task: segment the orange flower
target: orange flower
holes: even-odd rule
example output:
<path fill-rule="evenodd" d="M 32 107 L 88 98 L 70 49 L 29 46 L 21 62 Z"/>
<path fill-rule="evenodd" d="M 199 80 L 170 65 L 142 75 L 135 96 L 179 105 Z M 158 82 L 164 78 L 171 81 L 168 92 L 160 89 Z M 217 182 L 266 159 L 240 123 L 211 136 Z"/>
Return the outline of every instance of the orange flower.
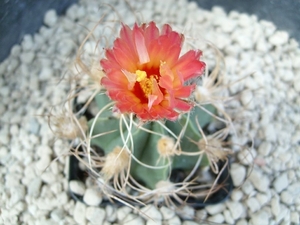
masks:
<path fill-rule="evenodd" d="M 189 79 L 199 76 L 203 73 L 205 67 L 205 63 L 200 61 L 201 51 L 197 50 L 191 50 L 181 56 L 180 55 L 182 44 L 184 40 L 184 36 L 176 32 L 167 24 L 163 25 L 161 32 L 153 21 L 148 24 L 136 25 L 131 30 L 127 25 L 122 25 L 119 38 L 114 41 L 113 49 L 106 49 L 106 59 L 102 59 L 100 63 L 106 75 L 102 78 L 101 83 L 106 89 L 110 98 L 116 102 L 116 108 L 122 113 L 133 113 L 142 120 L 151 120 L 164 119 L 175 120 L 178 116 L 180 111 L 188 111 L 193 107 L 187 100 L 196 85 L 185 85 Z"/>

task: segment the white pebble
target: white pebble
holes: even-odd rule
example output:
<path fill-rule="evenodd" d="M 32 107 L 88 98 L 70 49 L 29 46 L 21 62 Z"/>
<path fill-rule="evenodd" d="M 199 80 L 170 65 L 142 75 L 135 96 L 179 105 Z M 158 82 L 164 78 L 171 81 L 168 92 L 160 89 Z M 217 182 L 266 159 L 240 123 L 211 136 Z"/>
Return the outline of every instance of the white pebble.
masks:
<path fill-rule="evenodd" d="M 62 56 L 70 56 L 70 55 L 73 51 L 75 46 L 73 41 L 70 39 L 63 39 L 58 43 L 57 50 Z"/>
<path fill-rule="evenodd" d="M 211 215 L 213 215 L 223 212 L 226 206 L 224 205 L 226 204 L 217 204 L 213 205 L 210 205 L 205 208 L 207 212 Z"/>
<path fill-rule="evenodd" d="M 294 212 L 296 211 L 292 212 L 291 213 L 290 218 L 291 216 L 291 222 L 295 224 L 299 224 L 300 222 L 300 217 L 299 212 Z"/>
<path fill-rule="evenodd" d="M 15 124 L 13 125 L 11 125 L 10 130 L 11 137 L 12 136 L 17 136 L 19 132 L 19 129 L 17 125 Z"/>
<path fill-rule="evenodd" d="M 283 81 L 288 82 L 292 82 L 294 78 L 294 72 L 290 70 L 285 69 L 287 68 L 283 68 L 277 71 L 277 72 L 279 76 L 280 76 Z"/>
<path fill-rule="evenodd" d="M 50 165 L 51 159 L 49 155 L 43 155 L 36 163 L 36 169 L 42 172 Z"/>
<path fill-rule="evenodd" d="M 21 45 L 23 50 L 26 51 L 32 50 L 34 46 L 34 45 L 33 41 L 32 36 L 27 34 L 28 35 L 24 35 Z"/>
<path fill-rule="evenodd" d="M 18 57 L 21 52 L 21 46 L 17 44 L 15 44 L 11 49 L 11 55 L 17 57 Z M 24 38 L 25 40 L 25 36 L 26 36 L 25 34 Z M 31 48 L 26 49 L 28 50 Z"/>
<path fill-rule="evenodd" d="M 276 215 L 275 218 L 276 223 L 279 224 L 283 219 L 290 220 L 289 216 L 290 212 L 288 208 L 284 205 L 281 205 L 280 211 L 279 214 Z M 289 222 L 288 224 L 290 224 Z"/>
<path fill-rule="evenodd" d="M 61 222 L 66 216 L 64 210 L 59 208 L 58 209 L 54 209 L 51 213 L 50 215 L 51 219 L 55 221 L 57 223 Z"/>
<path fill-rule="evenodd" d="M 52 76 L 53 78 L 54 73 L 53 75 L 53 70 L 49 67 L 42 67 L 42 68 L 39 74 L 39 79 L 42 81 L 46 81 L 50 79 Z"/>
<path fill-rule="evenodd" d="M 92 206 L 98 206 L 102 201 L 102 195 L 99 190 L 92 188 L 87 188 L 85 191 L 83 198 L 84 201 L 87 205 Z"/>
<path fill-rule="evenodd" d="M 158 209 L 153 205 L 149 205 L 147 206 L 146 206 L 140 209 L 143 214 L 141 214 L 141 215 L 145 214 L 153 220 L 161 221 L 162 219 L 162 215 Z M 146 219 L 148 219 L 147 217 Z"/>
<path fill-rule="evenodd" d="M 62 192 L 58 194 L 57 193 L 56 198 L 59 204 L 56 204 L 61 206 L 62 206 L 62 207 L 66 205 L 68 203 L 69 199 L 69 197 L 66 192 Z M 74 203 L 73 201 L 69 203 Z"/>
<path fill-rule="evenodd" d="M 276 28 L 274 24 L 272 22 L 264 20 L 261 20 L 260 23 L 262 26 L 262 28 L 264 32 L 266 37 L 268 37 L 275 33 Z"/>
<path fill-rule="evenodd" d="M 52 27 L 56 24 L 58 19 L 57 14 L 55 10 L 51 9 L 52 10 L 48 10 L 45 15 L 44 18 L 44 22 L 47 26 Z"/>
<path fill-rule="evenodd" d="M 10 190 L 10 196 L 11 194 L 9 201 L 9 207 L 12 207 L 20 201 L 24 200 L 24 199 L 26 195 L 26 190 L 24 186 L 22 185 L 18 185 L 20 186 L 12 187 Z"/>
<path fill-rule="evenodd" d="M 263 206 L 269 202 L 269 198 L 266 194 L 258 193 L 256 196 L 256 197 L 259 202 L 261 206 Z"/>
<path fill-rule="evenodd" d="M 196 210 L 196 217 L 195 217 L 197 221 L 202 221 L 206 220 L 206 219 L 208 215 L 207 211 L 205 210 L 207 209 L 199 209 L 201 210 Z"/>
<path fill-rule="evenodd" d="M 240 47 L 246 50 L 248 50 L 252 48 L 253 46 L 253 42 L 249 36 L 248 38 L 248 36 L 241 33 L 239 34 L 237 34 L 234 38 L 234 40 L 238 43 Z"/>
<path fill-rule="evenodd" d="M 30 51 L 31 52 L 24 52 L 20 54 L 20 59 L 22 63 L 27 64 L 31 64 L 35 56 L 34 52 Z"/>
<path fill-rule="evenodd" d="M 260 225 L 267 224 L 265 225 L 269 224 L 269 219 L 270 215 L 265 211 L 261 210 L 263 211 L 260 211 L 256 213 L 251 215 L 250 223 L 251 225 L 255 225 L 262 224 Z"/>
<path fill-rule="evenodd" d="M 242 203 L 238 202 L 234 202 L 231 201 L 227 202 L 226 203 L 226 204 L 231 213 L 233 219 L 236 220 L 240 218 L 245 212 L 245 209 Z"/>
<path fill-rule="evenodd" d="M 169 220 L 175 216 L 175 214 L 174 210 L 171 210 L 171 209 L 164 206 L 163 205 L 160 209 L 160 211 L 164 220 Z"/>
<path fill-rule="evenodd" d="M 68 8 L 66 12 L 66 16 L 73 20 L 77 19 L 78 17 L 77 13 L 78 15 L 79 6 L 76 4 L 74 4 L 72 5 Z"/>
<path fill-rule="evenodd" d="M 129 214 L 126 218 L 125 222 L 124 220 L 122 224 L 125 225 L 143 225 L 145 224 L 144 220 L 140 217 L 134 214 Z"/>
<path fill-rule="evenodd" d="M 162 222 L 163 221 L 159 221 L 155 220 L 157 221 L 151 220 L 147 220 L 146 223 L 146 225 L 163 225 Z"/>
<path fill-rule="evenodd" d="M 237 163 L 232 163 L 231 167 L 231 171 L 230 172 L 232 177 L 233 183 L 236 187 L 239 187 L 244 182 L 246 175 L 246 168 L 243 166 Z"/>
<path fill-rule="evenodd" d="M 243 192 L 242 191 L 238 189 L 234 189 L 232 192 L 231 197 L 232 200 L 238 202 L 236 201 L 240 201 L 243 197 Z"/>
<path fill-rule="evenodd" d="M 237 22 L 236 21 L 231 19 L 228 19 L 225 17 L 220 20 L 223 20 L 219 22 L 221 22 L 220 26 L 223 31 L 227 33 L 229 33 L 233 32 L 237 25 Z"/>
<path fill-rule="evenodd" d="M 234 224 L 235 220 L 233 219 L 229 210 L 225 210 L 223 213 L 224 217 L 226 223 L 230 224 Z"/>
<path fill-rule="evenodd" d="M 7 67 L 7 72 L 8 74 L 11 73 L 15 72 L 16 68 L 17 69 L 19 65 L 19 60 L 15 59 L 11 59 Z"/>
<path fill-rule="evenodd" d="M 270 153 L 272 149 L 272 144 L 269 142 L 262 142 L 258 149 L 258 152 L 263 156 L 268 156 Z"/>
<path fill-rule="evenodd" d="M 123 220 L 124 222 L 124 220 L 128 214 L 132 212 L 132 209 L 126 206 L 122 206 L 124 207 L 119 208 L 117 212 L 117 217 L 119 222 L 121 223 Z"/>
<path fill-rule="evenodd" d="M 295 171 L 291 170 L 292 171 L 288 171 L 288 179 L 289 179 L 291 183 L 295 181 L 296 179 L 296 175 Z"/>
<path fill-rule="evenodd" d="M 300 67 L 300 54 L 295 55 L 292 59 L 292 65 L 294 68 L 299 69 Z"/>
<path fill-rule="evenodd" d="M 97 207 L 87 207 L 86 210 L 86 215 L 85 215 L 87 220 L 93 225 L 95 225 L 102 224 L 105 218 L 105 210 L 101 208 Z"/>
<path fill-rule="evenodd" d="M 38 121 L 34 118 L 31 118 L 28 123 L 27 126 L 27 131 L 29 131 L 29 132 L 37 135 L 40 129 L 40 125 Z"/>
<path fill-rule="evenodd" d="M 269 42 L 274 45 L 276 46 L 280 46 L 286 44 L 288 40 L 289 36 L 287 32 L 283 31 L 277 31 L 269 38 Z"/>
<path fill-rule="evenodd" d="M 293 85 L 296 91 L 299 92 L 300 92 L 300 77 L 298 76 L 294 76 L 294 78 Z"/>
<path fill-rule="evenodd" d="M 107 205 L 105 209 L 106 211 L 106 213 L 107 221 L 112 222 L 116 221 L 117 217 L 117 212 L 111 205 Z"/>
<path fill-rule="evenodd" d="M 62 192 L 63 191 L 62 186 L 63 185 L 59 182 L 55 182 L 51 184 L 50 188 L 54 195 L 55 194 L 56 195 Z"/>
<path fill-rule="evenodd" d="M 69 184 L 70 190 L 72 192 L 79 195 L 83 196 L 85 192 L 85 187 L 84 183 L 81 182 L 76 180 L 71 180 Z"/>
<path fill-rule="evenodd" d="M 262 192 L 267 192 L 269 187 L 270 182 L 267 176 L 263 175 L 262 172 L 257 169 L 254 169 L 251 173 L 249 177 L 249 179 L 253 185 L 256 189 Z"/>
<path fill-rule="evenodd" d="M 274 142 L 277 140 L 277 135 L 276 130 L 273 124 L 267 124 L 266 127 L 265 125 L 263 129 L 264 133 L 264 137 L 267 141 Z"/>
<path fill-rule="evenodd" d="M 280 197 L 281 200 L 284 204 L 288 205 L 292 205 L 294 202 L 294 196 L 292 195 L 287 191 L 282 191 Z"/>
<path fill-rule="evenodd" d="M 8 156 L 8 150 L 5 146 L 1 146 L 0 149 L 0 159 L 2 159 L 7 156 Z"/>
<path fill-rule="evenodd" d="M 270 48 L 270 44 L 266 41 L 264 37 L 262 37 L 258 39 L 256 43 L 256 47 L 255 45 L 257 51 L 264 53 L 268 52 Z"/>
<path fill-rule="evenodd" d="M 86 220 L 85 218 L 86 210 L 86 206 L 82 203 L 78 201 L 77 201 L 74 209 L 73 216 L 75 221 L 79 224 L 85 224 Z"/>
<path fill-rule="evenodd" d="M 189 206 L 185 206 L 178 208 L 176 211 L 176 212 L 182 219 L 186 220 L 190 220 L 194 219 L 195 215 L 195 209 Z"/>
<path fill-rule="evenodd" d="M 276 196 L 272 198 L 271 203 L 271 209 L 274 216 L 277 216 L 280 212 L 281 208 L 280 205 L 279 198 L 280 197 Z"/>
<path fill-rule="evenodd" d="M 294 196 L 300 196 L 300 182 L 296 182 L 291 184 L 290 184 L 287 189 L 288 192 Z M 298 175 L 299 178 L 300 174 L 300 172 Z M 298 198 L 299 199 L 300 201 L 300 198 Z"/>
<path fill-rule="evenodd" d="M 273 183 L 274 188 L 278 194 L 279 193 L 281 192 L 288 187 L 289 183 L 289 182 L 288 178 L 287 173 L 283 173 L 278 177 L 277 177 Z"/>
<path fill-rule="evenodd" d="M 177 225 L 181 225 L 181 221 L 179 217 L 178 216 L 174 216 L 172 219 L 168 220 L 168 224 Z"/>
<path fill-rule="evenodd" d="M 246 27 L 246 28 L 252 25 L 253 23 L 250 16 L 246 14 L 242 13 L 241 15 L 240 13 L 238 20 L 237 20 L 239 25 L 242 27 Z"/>
<path fill-rule="evenodd" d="M 182 225 L 198 225 L 200 224 L 192 221 L 183 221 Z"/>
<path fill-rule="evenodd" d="M 29 184 L 27 190 L 28 195 L 36 198 L 39 197 L 40 193 L 40 189 L 41 189 L 42 182 L 41 178 L 37 177 L 33 179 Z"/>
<path fill-rule="evenodd" d="M 57 178 L 52 172 L 43 172 L 43 175 L 42 173 L 41 178 L 43 181 L 44 182 L 48 184 L 51 184 L 55 182 Z"/>
<path fill-rule="evenodd" d="M 248 223 L 246 219 L 241 219 L 235 224 L 238 225 L 248 225 Z"/>
<path fill-rule="evenodd" d="M 10 139 L 8 133 L 0 132 L 0 143 L 4 144 L 2 145 L 7 145 L 9 143 Z"/>
<path fill-rule="evenodd" d="M 57 161 L 52 161 L 54 162 L 51 162 L 50 168 L 53 174 L 57 174 L 56 175 L 60 173 L 61 171 L 61 167 L 60 169 L 61 165 L 59 165 Z"/>
<path fill-rule="evenodd" d="M 253 197 L 248 199 L 247 198 L 246 203 L 248 207 L 252 213 L 257 211 L 259 210 L 261 206 L 259 202 L 256 198 Z"/>
<path fill-rule="evenodd" d="M 207 218 L 207 221 L 214 223 L 223 223 L 225 220 L 224 216 L 221 214 L 217 214 L 213 216 Z"/>

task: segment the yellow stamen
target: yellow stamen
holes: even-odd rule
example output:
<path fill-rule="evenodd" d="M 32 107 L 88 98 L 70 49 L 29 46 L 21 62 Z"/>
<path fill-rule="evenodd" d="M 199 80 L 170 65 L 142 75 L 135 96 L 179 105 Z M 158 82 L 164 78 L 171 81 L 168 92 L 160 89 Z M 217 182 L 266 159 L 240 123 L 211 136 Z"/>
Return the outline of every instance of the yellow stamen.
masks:
<path fill-rule="evenodd" d="M 147 73 L 145 71 L 137 70 L 135 71 L 137 72 L 135 72 L 137 76 L 136 81 L 140 82 L 144 80 L 147 76 Z"/>
<path fill-rule="evenodd" d="M 145 97 L 149 97 L 149 95 L 151 95 L 153 91 L 153 81 L 156 80 L 157 80 L 158 76 L 154 74 L 149 77 L 147 77 L 147 73 L 144 71 L 140 70 L 136 70 L 135 75 L 136 73 L 136 81 L 140 83 L 140 86 L 145 96 Z"/>
<path fill-rule="evenodd" d="M 149 80 L 149 78 L 146 78 L 140 82 L 141 89 L 142 89 L 146 97 L 152 93 L 152 78 L 153 80 L 152 76 Z"/>

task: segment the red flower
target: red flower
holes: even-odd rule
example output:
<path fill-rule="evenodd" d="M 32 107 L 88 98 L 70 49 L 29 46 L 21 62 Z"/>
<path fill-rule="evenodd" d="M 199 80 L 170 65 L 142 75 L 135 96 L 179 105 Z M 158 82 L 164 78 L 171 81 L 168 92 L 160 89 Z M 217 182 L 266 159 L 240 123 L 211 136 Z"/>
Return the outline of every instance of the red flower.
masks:
<path fill-rule="evenodd" d="M 184 40 L 184 36 L 176 32 L 167 24 L 163 26 L 161 32 L 153 21 L 148 24 L 134 25 L 133 30 L 123 24 L 120 33 L 120 37 L 115 40 L 113 48 L 106 50 L 106 59 L 102 59 L 100 63 L 106 75 L 100 82 L 107 90 L 109 97 L 116 102 L 116 107 L 123 113 L 135 113 L 141 120 L 155 120 L 164 118 L 174 120 L 178 117 L 180 111 L 189 111 L 193 106 L 185 100 L 190 95 L 196 85 L 185 85 L 186 81 L 201 75 L 205 67 L 205 63 L 200 61 L 201 51 L 197 50 L 191 50 L 181 56 L 180 55 L 182 44 Z"/>

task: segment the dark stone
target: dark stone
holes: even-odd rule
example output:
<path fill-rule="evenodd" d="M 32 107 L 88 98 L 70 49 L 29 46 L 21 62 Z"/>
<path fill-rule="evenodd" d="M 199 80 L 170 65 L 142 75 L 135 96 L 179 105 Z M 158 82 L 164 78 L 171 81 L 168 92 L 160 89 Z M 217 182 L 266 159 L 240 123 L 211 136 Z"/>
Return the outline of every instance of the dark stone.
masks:
<path fill-rule="evenodd" d="M 0 0 L 0 44 L 1 48 L 0 55 L 0 63 L 9 55 L 11 47 L 16 44 L 21 42 L 25 34 L 31 34 L 36 33 L 43 24 L 43 20 L 45 12 L 50 9 L 55 9 L 58 15 L 64 14 L 66 10 L 69 6 L 78 1 L 76 0 L 14 0 Z"/>

